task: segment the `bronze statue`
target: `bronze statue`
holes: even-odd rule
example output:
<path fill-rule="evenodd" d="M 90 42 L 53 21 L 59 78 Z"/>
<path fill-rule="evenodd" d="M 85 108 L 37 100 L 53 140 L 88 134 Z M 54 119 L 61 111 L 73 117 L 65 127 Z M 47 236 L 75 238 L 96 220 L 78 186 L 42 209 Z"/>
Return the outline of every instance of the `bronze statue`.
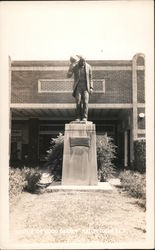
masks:
<path fill-rule="evenodd" d="M 70 63 L 69 69 L 67 75 L 68 78 L 72 77 L 73 73 L 74 75 L 73 95 L 76 101 L 76 121 L 81 121 L 79 120 L 86 121 L 87 121 L 88 117 L 88 110 L 89 94 L 92 94 L 93 90 L 92 71 L 91 67 L 85 60 L 82 56 L 77 56 L 75 57 L 71 56 L 70 59 L 71 65 Z"/>

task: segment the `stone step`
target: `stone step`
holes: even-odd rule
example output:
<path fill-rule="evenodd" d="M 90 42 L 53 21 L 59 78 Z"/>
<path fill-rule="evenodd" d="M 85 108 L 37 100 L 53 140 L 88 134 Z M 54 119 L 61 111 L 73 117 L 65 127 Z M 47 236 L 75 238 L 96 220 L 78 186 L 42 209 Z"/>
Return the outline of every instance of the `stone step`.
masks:
<path fill-rule="evenodd" d="M 99 182 L 98 185 L 91 186 L 77 185 L 79 186 L 75 185 L 51 185 L 46 188 L 46 191 L 49 192 L 69 192 L 67 191 L 72 192 L 111 192 L 113 191 L 113 187 L 107 182 Z"/>
<path fill-rule="evenodd" d="M 121 182 L 119 178 L 112 178 L 107 181 L 112 185 L 117 187 L 121 187 L 122 186 Z"/>

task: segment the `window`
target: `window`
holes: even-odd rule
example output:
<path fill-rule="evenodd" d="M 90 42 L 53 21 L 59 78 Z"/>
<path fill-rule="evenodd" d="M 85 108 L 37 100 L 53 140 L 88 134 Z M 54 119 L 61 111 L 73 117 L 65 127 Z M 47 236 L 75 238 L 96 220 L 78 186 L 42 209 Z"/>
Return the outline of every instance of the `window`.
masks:
<path fill-rule="evenodd" d="M 38 82 L 38 92 L 41 93 L 57 93 L 72 92 L 73 86 L 73 80 L 71 79 L 39 79 Z M 105 80 L 103 79 L 93 79 L 94 87 L 94 92 L 97 93 L 105 93 Z"/>

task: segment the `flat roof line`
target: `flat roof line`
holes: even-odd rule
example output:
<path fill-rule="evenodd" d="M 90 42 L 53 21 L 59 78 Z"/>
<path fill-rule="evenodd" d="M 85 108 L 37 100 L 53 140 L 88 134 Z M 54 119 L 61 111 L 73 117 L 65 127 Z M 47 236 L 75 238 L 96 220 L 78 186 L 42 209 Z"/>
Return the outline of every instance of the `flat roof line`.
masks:
<path fill-rule="evenodd" d="M 36 103 L 12 103 L 10 106 L 11 109 L 75 109 L 76 105 L 77 104 L 71 103 L 55 103 L 51 104 L 51 103 L 46 104 Z M 131 103 L 118 103 L 120 104 L 112 103 L 108 103 L 102 104 L 104 103 L 99 104 L 93 103 L 89 103 L 89 108 L 92 109 L 111 109 L 116 109 L 120 108 L 121 109 L 132 108 L 133 106 L 133 104 Z"/>

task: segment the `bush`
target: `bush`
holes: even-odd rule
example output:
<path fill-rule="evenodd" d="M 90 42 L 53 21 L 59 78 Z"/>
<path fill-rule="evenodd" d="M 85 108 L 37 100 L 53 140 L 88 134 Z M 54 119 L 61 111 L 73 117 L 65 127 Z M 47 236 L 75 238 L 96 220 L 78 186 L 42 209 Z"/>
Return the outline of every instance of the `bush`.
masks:
<path fill-rule="evenodd" d="M 124 170 L 126 171 L 122 171 L 119 176 L 120 178 L 121 183 L 124 190 L 128 192 L 129 195 L 136 198 L 141 199 L 141 203 L 140 200 L 138 203 L 142 205 L 144 208 L 146 205 L 146 175 L 144 174 L 138 173 L 140 172 L 136 172 L 129 170 Z"/>
<path fill-rule="evenodd" d="M 98 176 L 100 180 L 100 181 L 104 181 L 109 178 L 112 177 L 115 172 L 114 167 L 114 165 L 112 161 L 115 157 L 115 150 L 116 146 L 113 144 L 112 139 L 105 134 L 99 138 L 97 138 L 97 156 L 98 172 Z M 63 154 L 64 140 L 64 136 L 60 133 L 57 138 L 51 139 L 51 148 L 47 151 L 47 155 L 46 159 L 47 161 L 46 166 L 48 166 L 51 170 L 52 175 L 54 176 L 54 180 L 60 180 L 62 175 Z"/>
<path fill-rule="evenodd" d="M 11 204 L 16 202 L 24 188 L 26 187 L 27 183 L 24 178 L 22 174 L 22 171 L 20 169 L 16 168 L 17 169 L 10 167 L 9 172 L 9 196 L 10 202 Z"/>
<path fill-rule="evenodd" d="M 59 135 L 58 134 L 57 138 L 52 138 L 50 144 L 51 144 L 51 148 L 47 151 L 47 155 L 46 159 L 47 161 L 46 166 L 50 167 L 51 173 L 54 177 L 54 180 L 60 180 L 62 175 L 62 171 L 63 157 L 64 137 L 60 132 Z"/>
<path fill-rule="evenodd" d="M 113 177 L 115 173 L 115 166 L 113 162 L 113 161 L 116 157 L 116 147 L 113 142 L 113 140 L 112 138 L 107 136 L 107 134 L 105 134 L 102 136 L 97 137 L 97 158 L 98 172 L 98 176 L 100 180 L 101 181 L 105 181 L 108 179 Z"/>
<path fill-rule="evenodd" d="M 37 185 L 40 179 L 41 179 L 41 175 L 42 175 L 39 169 L 37 168 L 32 168 L 24 167 L 22 170 L 22 175 L 27 184 L 26 183 L 25 190 L 32 193 L 33 193 L 38 190 L 38 185 Z"/>
<path fill-rule="evenodd" d="M 37 184 L 41 177 L 41 174 L 39 170 L 37 169 L 33 169 L 25 167 L 21 170 L 22 169 L 10 167 L 9 172 L 9 196 L 10 204 L 14 204 L 18 199 L 23 190 L 25 190 L 31 192 L 35 192 L 38 188 Z"/>
<path fill-rule="evenodd" d="M 141 173 L 145 173 L 146 169 L 146 143 L 145 138 L 139 139 L 135 140 L 134 143 L 134 170 L 136 170 L 140 172 Z"/>

